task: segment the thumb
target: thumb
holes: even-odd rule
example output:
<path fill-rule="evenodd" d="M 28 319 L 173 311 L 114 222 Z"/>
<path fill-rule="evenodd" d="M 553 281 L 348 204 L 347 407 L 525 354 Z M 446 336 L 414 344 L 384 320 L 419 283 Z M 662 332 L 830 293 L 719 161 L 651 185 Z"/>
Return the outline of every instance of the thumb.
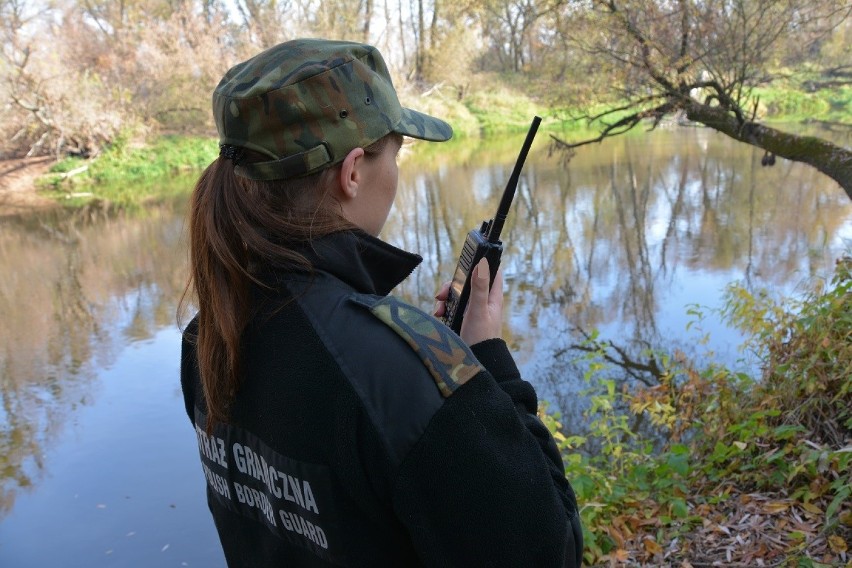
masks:
<path fill-rule="evenodd" d="M 482 341 L 500 336 L 500 328 L 501 322 L 499 306 L 489 302 L 489 283 L 490 269 L 487 261 L 483 257 L 472 272 L 470 294 L 465 315 L 461 327 L 461 337 L 469 345 L 473 345 Z"/>
<path fill-rule="evenodd" d="M 470 309 L 479 311 L 479 308 L 486 307 L 488 302 L 490 269 L 487 261 L 483 256 L 474 269 L 471 280 L 471 286 L 469 302 Z"/>

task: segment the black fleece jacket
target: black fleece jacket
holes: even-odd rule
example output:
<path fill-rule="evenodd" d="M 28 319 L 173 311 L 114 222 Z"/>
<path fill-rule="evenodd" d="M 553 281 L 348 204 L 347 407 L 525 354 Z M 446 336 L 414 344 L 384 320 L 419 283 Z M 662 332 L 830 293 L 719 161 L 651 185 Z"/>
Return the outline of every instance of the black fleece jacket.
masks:
<path fill-rule="evenodd" d="M 243 381 L 230 408 L 230 422 L 206 432 L 205 406 L 194 347 L 195 319 L 184 332 L 181 380 L 188 416 L 195 427 L 208 494 L 208 501 L 229 566 L 504 566 L 511 567 L 580 566 L 582 539 L 576 502 L 553 438 L 536 416 L 537 400 L 533 387 L 522 379 L 504 342 L 495 338 L 468 348 L 454 333 L 430 316 L 387 295 L 422 259 L 360 232 L 344 232 L 319 240 L 307 254 L 315 269 L 312 275 L 269 270 L 260 276 L 269 287 L 255 289 L 256 314 L 243 336 Z"/>

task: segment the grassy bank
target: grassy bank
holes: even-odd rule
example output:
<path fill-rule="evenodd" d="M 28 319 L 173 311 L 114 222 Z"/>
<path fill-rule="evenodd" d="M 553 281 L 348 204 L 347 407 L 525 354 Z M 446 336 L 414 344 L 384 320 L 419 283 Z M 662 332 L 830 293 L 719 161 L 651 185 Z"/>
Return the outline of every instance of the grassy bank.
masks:
<path fill-rule="evenodd" d="M 200 171 L 212 161 L 218 152 L 216 139 L 208 137 L 166 135 L 158 137 L 144 143 L 122 138 L 95 159 L 68 158 L 57 163 L 39 182 L 40 190 L 65 206 L 77 206 L 96 200 L 104 201 L 119 207 L 138 207 L 151 200 L 159 200 L 188 191 Z"/>

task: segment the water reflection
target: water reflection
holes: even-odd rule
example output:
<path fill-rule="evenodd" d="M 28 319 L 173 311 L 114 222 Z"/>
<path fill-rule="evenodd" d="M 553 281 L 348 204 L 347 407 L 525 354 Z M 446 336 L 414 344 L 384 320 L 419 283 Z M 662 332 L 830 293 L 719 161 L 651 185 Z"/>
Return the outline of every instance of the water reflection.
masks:
<path fill-rule="evenodd" d="M 567 411 L 575 404 L 583 370 L 575 365 L 569 347 L 594 328 L 626 349 L 626 356 L 636 358 L 647 345 L 690 350 L 696 341 L 686 334 L 688 304 L 718 305 L 722 288 L 734 279 L 788 293 L 810 278 L 830 274 L 833 263 L 852 243 L 852 206 L 840 187 L 809 168 L 781 161 L 773 168 L 760 167 L 760 153 L 705 129 L 682 129 L 620 138 L 583 149 L 566 169 L 557 157 L 548 155 L 547 137 L 541 132 L 529 156 L 503 236 L 507 299 L 506 332 L 525 375 L 539 386 L 540 395 Z M 96 405 L 118 355 L 131 343 L 144 351 L 150 338 L 175 325 L 174 311 L 186 279 L 183 198 L 134 215 L 113 213 L 95 208 L 70 214 L 61 212 L 0 220 L 0 403 L 0 520 L 13 509 L 17 495 L 38 490 L 46 460 L 64 441 L 62 433 L 82 410 Z M 426 262 L 398 292 L 429 311 L 438 285 L 449 279 L 466 232 L 493 215 L 523 139 L 523 134 L 498 141 L 420 145 L 402 161 L 399 196 L 383 236 L 390 242 L 423 255 Z M 710 333 L 710 348 L 734 362 L 737 336 L 710 317 L 700 331 Z M 178 388 L 176 362 L 158 371 L 164 382 Z M 166 422 L 155 410 L 147 409 L 146 420 Z M 92 460 L 111 459 L 92 448 Z M 191 451 L 181 458 L 198 468 Z M 188 431 L 176 429 L 173 437 L 183 439 Z M 164 483 L 154 475 L 147 483 Z"/>
<path fill-rule="evenodd" d="M 694 352 L 698 338 L 685 335 L 690 303 L 717 308 L 723 287 L 734 280 L 788 294 L 813 277 L 829 275 L 835 259 L 852 244 L 852 206 L 840 187 L 810 168 L 780 160 L 774 168 L 760 166 L 761 153 L 707 129 L 682 129 L 617 139 L 585 149 L 566 168 L 548 154 L 546 141 L 539 140 L 531 153 L 503 236 L 506 247 L 503 264 L 507 275 L 508 331 L 528 377 L 556 386 L 547 394 L 568 401 L 575 390 L 563 388 L 583 374 L 567 365 L 565 346 L 582 340 L 582 332 L 600 328 L 604 338 L 618 343 L 635 360 L 649 345 Z M 385 237 L 422 253 L 427 259 L 417 279 L 406 286 L 406 292 L 425 306 L 432 290 L 450 276 L 464 233 L 493 215 L 521 141 L 521 137 L 496 147 L 484 146 L 451 162 L 441 164 L 436 173 L 404 172 L 404 190 Z M 710 348 L 728 364 L 737 364 L 736 336 L 711 317 L 703 322 L 702 332 L 711 332 Z"/>
<path fill-rule="evenodd" d="M 147 210 L 144 216 L 119 214 L 97 207 L 71 213 L 57 211 L 25 217 L 7 218 L 0 221 L 0 265 L 4 268 L 0 286 L 0 370 L 0 402 L 0 518 L 13 507 L 17 491 L 32 487 L 40 478 L 45 455 L 79 406 L 95 403 L 98 388 L 97 375 L 112 364 L 116 354 L 129 342 L 150 338 L 158 330 L 174 324 L 175 302 L 184 286 L 186 274 L 182 214 L 173 203 Z"/>

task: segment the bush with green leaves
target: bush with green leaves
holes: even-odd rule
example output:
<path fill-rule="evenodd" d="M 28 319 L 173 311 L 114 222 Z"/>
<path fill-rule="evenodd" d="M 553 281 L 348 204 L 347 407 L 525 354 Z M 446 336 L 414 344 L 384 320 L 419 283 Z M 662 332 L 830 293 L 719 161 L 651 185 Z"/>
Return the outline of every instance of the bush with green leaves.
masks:
<path fill-rule="evenodd" d="M 766 291 L 751 292 L 741 285 L 730 285 L 721 315 L 747 336 L 744 346 L 760 358 L 761 376 L 753 377 L 712 364 L 699 368 L 680 353 L 654 355 L 663 371 L 657 385 L 619 389 L 606 372 L 607 348 L 592 335 L 582 357 L 591 363 L 587 376 L 589 405 L 585 413 L 588 432 L 583 436 L 564 436 L 558 415 L 542 407 L 541 418 L 552 431 L 565 458 L 566 472 L 581 504 L 588 564 L 611 559 L 641 533 L 647 534 L 642 542 L 646 553 L 662 553 L 662 543 L 672 543 L 701 527 L 704 517 L 699 513 L 728 499 L 732 493 L 780 495 L 819 516 L 822 533 L 842 555 L 852 522 L 852 393 L 852 257 L 838 260 L 834 276 L 799 298 L 774 298 Z M 787 550 L 807 565 L 822 565 L 808 558 L 804 542 Z M 635 429 L 638 417 L 651 428 Z"/>

